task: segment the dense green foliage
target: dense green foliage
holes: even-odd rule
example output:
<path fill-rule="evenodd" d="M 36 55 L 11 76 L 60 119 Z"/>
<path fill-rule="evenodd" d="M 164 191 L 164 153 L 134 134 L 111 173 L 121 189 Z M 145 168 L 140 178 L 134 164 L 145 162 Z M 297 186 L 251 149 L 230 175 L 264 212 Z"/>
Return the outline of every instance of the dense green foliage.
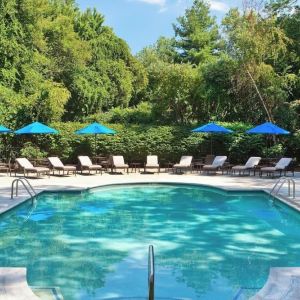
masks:
<path fill-rule="evenodd" d="M 135 161 L 145 161 L 147 155 L 152 154 L 158 154 L 161 162 L 174 162 L 178 161 L 181 155 L 192 155 L 196 158 L 202 157 L 210 153 L 211 141 L 212 136 L 213 150 L 214 154 L 228 155 L 231 162 L 236 163 L 244 162 L 251 155 L 261 155 L 269 157 L 277 157 L 286 153 L 293 156 L 296 155 L 293 142 L 299 143 L 300 137 L 299 133 L 293 140 L 284 137 L 280 137 L 275 147 L 269 147 L 270 142 L 266 137 L 257 135 L 248 135 L 244 132 L 252 126 L 241 123 L 220 123 L 234 130 L 235 134 L 224 135 L 192 134 L 189 131 L 193 128 L 189 126 L 171 125 L 160 125 L 112 124 L 106 123 L 104 124 L 118 131 L 118 134 L 114 136 L 98 135 L 96 139 L 96 148 L 97 154 L 105 155 L 118 154 L 124 155 L 125 159 L 130 162 Z M 50 124 L 61 132 L 57 135 L 39 136 L 25 136 L 21 139 L 15 136 L 10 137 L 10 141 L 1 146 L 14 144 L 14 150 L 17 148 L 21 149 L 21 154 L 26 157 L 35 158 L 47 157 L 47 155 L 57 155 L 62 158 L 65 162 L 76 163 L 78 155 L 94 155 L 95 139 L 93 135 L 80 136 L 73 133 L 77 130 L 88 123 L 84 124 L 77 122 L 61 122 Z"/>
<path fill-rule="evenodd" d="M 287 151 L 291 154 L 299 157 L 300 103 L 300 9 L 293 0 L 266 0 L 262 9 L 253 6 L 245 8 L 243 12 L 237 9 L 231 9 L 219 25 L 210 13 L 209 1 L 195 0 L 173 26 L 175 35 L 170 38 L 160 37 L 156 44 L 145 48 L 134 57 L 125 41 L 116 36 L 112 29 L 104 24 L 104 16 L 95 10 L 80 11 L 73 0 L 0 0 L 0 123 L 14 129 L 36 120 L 54 125 L 63 132 L 60 136 L 13 139 L 12 144 L 16 150 L 26 145 L 20 154 L 42 156 L 48 153 L 60 155 L 67 159 L 75 158 L 78 153 L 91 151 L 90 138 L 74 136 L 72 131 L 93 120 L 110 124 L 119 132 L 116 137 L 100 137 L 98 143 L 102 153 L 120 153 L 130 157 L 135 155 L 141 158 L 148 153 L 157 153 L 163 158 L 172 160 L 184 153 L 198 154 L 208 151 L 206 143 L 200 146 L 203 136 L 190 135 L 190 129 L 207 121 L 229 122 L 229 127 L 240 121 L 245 128 L 269 119 L 295 133 L 292 138 L 273 148 L 265 149 L 264 138 L 238 134 L 221 138 L 220 143 L 216 137 L 217 148 L 240 160 L 250 154 L 256 154 L 255 145 L 262 155 L 278 155 Z M 11 138 L 7 137 L 6 148 Z M 37 142 L 41 149 L 34 148 Z"/>
<path fill-rule="evenodd" d="M 0 0 L 0 121 L 13 127 L 38 119 L 45 122 L 80 119 L 91 114 L 108 110 L 116 106 L 127 107 L 130 101 L 135 98 L 147 83 L 145 71 L 141 64 L 131 53 L 126 43 L 115 35 L 111 28 L 103 25 L 104 17 L 93 9 L 81 13 L 72 1 L 55 0 Z"/>

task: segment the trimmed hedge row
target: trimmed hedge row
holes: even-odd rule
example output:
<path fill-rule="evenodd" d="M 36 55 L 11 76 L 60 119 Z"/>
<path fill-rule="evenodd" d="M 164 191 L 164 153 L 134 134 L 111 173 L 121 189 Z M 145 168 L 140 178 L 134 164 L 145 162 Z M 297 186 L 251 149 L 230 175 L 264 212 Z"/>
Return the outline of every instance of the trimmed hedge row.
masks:
<path fill-rule="evenodd" d="M 243 133 L 251 126 L 240 123 L 223 123 L 222 125 L 234 130 L 237 133 L 225 135 L 214 135 L 191 133 L 191 127 L 185 126 L 171 126 L 108 124 L 104 124 L 118 132 L 115 136 L 98 135 L 96 139 L 96 144 L 97 154 L 110 155 L 108 154 L 123 155 L 127 161 L 145 161 L 147 154 L 154 154 L 158 155 L 161 161 L 178 161 L 181 155 L 192 155 L 196 158 L 210 153 L 210 139 L 212 136 L 213 150 L 214 154 L 228 155 L 231 162 L 236 163 L 244 162 L 249 156 L 254 155 L 273 157 L 277 157 L 287 154 L 295 156 L 299 155 L 300 135 L 299 133 L 292 137 L 280 137 L 274 147 L 267 146 L 268 139 L 264 136 L 256 135 L 247 135 Z M 56 155 L 62 158 L 64 162 L 71 163 L 77 162 L 77 155 L 88 155 L 93 156 L 94 152 L 94 136 L 83 136 L 75 135 L 74 132 L 88 124 L 76 123 L 54 123 L 50 125 L 59 130 L 60 134 L 56 135 L 40 136 L 28 136 L 12 140 L 14 147 L 19 149 L 16 154 L 28 157 L 43 157 L 49 155 Z"/>

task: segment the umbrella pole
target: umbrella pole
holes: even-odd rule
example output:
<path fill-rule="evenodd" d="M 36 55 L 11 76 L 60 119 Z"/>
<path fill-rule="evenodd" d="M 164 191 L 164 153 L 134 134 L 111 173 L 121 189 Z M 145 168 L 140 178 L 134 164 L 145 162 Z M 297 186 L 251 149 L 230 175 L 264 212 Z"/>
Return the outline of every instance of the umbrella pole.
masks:
<path fill-rule="evenodd" d="M 96 153 L 96 148 L 97 144 L 96 146 L 97 141 L 96 140 L 97 136 L 95 133 L 94 138 L 94 156 L 98 155 Z"/>
<path fill-rule="evenodd" d="M 211 144 L 210 146 L 211 150 L 210 148 L 211 152 L 211 156 L 212 154 L 212 133 L 210 136 L 210 144 Z"/>

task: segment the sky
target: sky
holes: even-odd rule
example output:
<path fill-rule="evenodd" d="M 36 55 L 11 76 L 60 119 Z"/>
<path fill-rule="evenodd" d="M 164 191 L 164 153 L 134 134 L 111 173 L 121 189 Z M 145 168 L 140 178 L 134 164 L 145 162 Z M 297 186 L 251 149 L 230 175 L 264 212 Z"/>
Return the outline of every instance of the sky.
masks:
<path fill-rule="evenodd" d="M 154 44 L 160 36 L 165 36 L 170 37 L 174 35 L 172 25 L 178 16 L 184 15 L 184 10 L 192 4 L 193 0 L 76 0 L 79 7 L 83 10 L 89 7 L 95 8 L 105 16 L 105 24 L 113 28 L 116 34 L 127 42 L 134 54 L 141 50 L 146 46 Z M 221 1 L 210 0 L 211 10 L 213 16 L 214 14 L 219 22 L 231 7 L 241 6 L 242 0 L 219 0 Z"/>

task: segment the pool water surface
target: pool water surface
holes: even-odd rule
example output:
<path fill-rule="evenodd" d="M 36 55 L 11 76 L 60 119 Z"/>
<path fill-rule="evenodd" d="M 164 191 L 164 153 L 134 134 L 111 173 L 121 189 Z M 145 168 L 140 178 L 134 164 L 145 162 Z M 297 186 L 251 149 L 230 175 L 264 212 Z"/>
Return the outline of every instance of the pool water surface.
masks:
<path fill-rule="evenodd" d="M 60 288 L 65 300 L 90 300 L 123 297 L 147 297 L 148 248 L 150 244 L 154 245 L 156 262 L 156 296 L 183 299 L 197 299 L 214 300 L 233 299 L 238 290 L 242 287 L 255 290 L 263 286 L 268 276 L 270 267 L 281 267 L 300 266 L 300 218 L 298 213 L 272 199 L 264 192 L 226 192 L 221 190 L 198 186 L 162 184 L 126 185 L 104 187 L 80 193 L 44 193 L 39 196 L 33 210 L 30 201 L 1 216 L 0 262 L 0 267 L 26 267 L 28 271 L 28 283 L 33 286 L 51 287 L 56 286 Z"/>

